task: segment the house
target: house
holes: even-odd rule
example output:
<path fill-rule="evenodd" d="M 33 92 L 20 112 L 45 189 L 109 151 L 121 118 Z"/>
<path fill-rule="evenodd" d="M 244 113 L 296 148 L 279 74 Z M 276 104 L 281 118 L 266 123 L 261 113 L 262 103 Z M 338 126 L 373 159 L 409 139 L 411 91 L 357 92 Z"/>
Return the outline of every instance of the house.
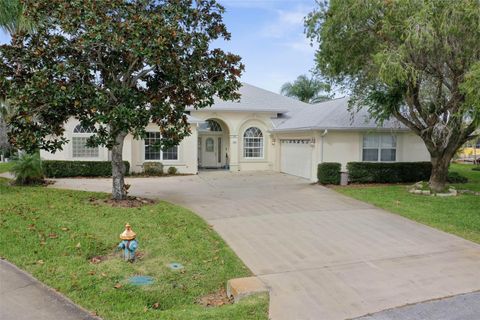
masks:
<path fill-rule="evenodd" d="M 162 162 L 165 167 L 176 167 L 180 173 L 196 174 L 199 169 L 227 169 L 232 171 L 269 170 L 281 172 L 316 181 L 316 165 L 322 162 L 340 162 L 344 170 L 348 161 L 429 161 L 429 155 L 421 139 L 397 121 L 388 121 L 379 126 L 368 117 L 368 112 L 364 110 L 352 113 L 348 108 L 348 98 L 336 99 L 314 105 L 310 105 L 248 84 L 244 84 L 240 90 L 241 98 L 239 102 L 216 100 L 212 107 L 200 110 L 188 109 L 192 134 L 175 147 L 163 152 L 154 146 L 161 137 L 158 128 L 151 123 L 148 127 L 146 140 L 136 140 L 131 136 L 126 136 L 123 154 L 124 160 L 129 161 L 133 172 L 141 172 L 145 162 L 155 161 Z M 69 141 L 64 150 L 53 154 L 45 152 L 40 153 L 43 159 L 63 160 L 110 160 L 109 152 L 105 147 L 89 148 L 85 146 L 86 139 L 93 133 L 90 129 L 82 128 L 77 120 L 72 119 L 66 123 L 66 134 Z"/>

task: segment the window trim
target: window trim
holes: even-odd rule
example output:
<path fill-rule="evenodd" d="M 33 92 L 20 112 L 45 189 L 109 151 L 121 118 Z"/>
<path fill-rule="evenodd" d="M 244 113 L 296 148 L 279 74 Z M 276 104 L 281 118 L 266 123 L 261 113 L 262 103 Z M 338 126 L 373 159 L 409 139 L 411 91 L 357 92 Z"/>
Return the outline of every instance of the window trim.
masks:
<path fill-rule="evenodd" d="M 259 127 L 253 126 L 248 126 L 244 131 L 242 136 L 243 146 L 242 150 L 243 158 L 247 160 L 261 160 L 265 159 L 265 136 L 263 132 Z M 247 147 L 246 144 L 246 140 L 249 139 L 259 139 L 261 143 L 261 147 Z M 250 157 L 246 155 L 247 148 L 248 149 L 255 149 L 260 150 L 261 154 L 259 157 Z M 247 137 L 246 134 L 250 129 L 256 129 L 260 133 L 260 137 Z"/>
<path fill-rule="evenodd" d="M 394 134 L 382 133 L 378 133 L 368 134 L 362 134 L 361 141 L 361 162 L 379 162 L 390 163 L 397 162 L 398 156 L 398 136 Z M 395 150 L 395 160 L 382 160 L 381 155 L 383 150 Z M 375 136 L 379 138 L 377 147 L 365 147 L 365 138 Z M 364 150 L 377 150 L 377 160 L 364 160 Z M 395 147 L 382 147 L 382 137 L 386 137 L 384 136 L 393 137 L 395 142 Z"/>
<path fill-rule="evenodd" d="M 160 151 L 160 159 L 147 159 L 146 156 L 147 152 L 146 151 L 147 144 L 146 143 L 146 139 L 148 139 L 148 134 L 153 133 L 160 133 L 157 131 L 147 131 L 147 136 L 146 138 L 142 140 L 143 160 L 143 162 L 176 162 L 180 161 L 180 150 L 179 145 L 177 145 L 171 148 L 177 148 L 177 155 L 176 159 L 164 159 L 164 153 L 165 151 L 160 148 L 159 153 Z M 161 136 L 160 134 L 160 138 L 161 140 Z"/>
<path fill-rule="evenodd" d="M 97 131 L 95 127 L 89 128 L 86 129 L 81 126 L 81 124 L 77 124 L 72 131 L 71 140 L 70 139 L 71 149 L 71 155 L 72 159 L 99 159 L 100 157 L 100 150 L 99 146 L 93 148 L 89 147 L 86 146 L 86 143 L 83 147 L 83 148 L 96 150 L 96 155 L 81 156 L 75 155 L 74 139 L 76 138 L 80 138 L 87 139 L 91 136 L 95 134 Z"/>

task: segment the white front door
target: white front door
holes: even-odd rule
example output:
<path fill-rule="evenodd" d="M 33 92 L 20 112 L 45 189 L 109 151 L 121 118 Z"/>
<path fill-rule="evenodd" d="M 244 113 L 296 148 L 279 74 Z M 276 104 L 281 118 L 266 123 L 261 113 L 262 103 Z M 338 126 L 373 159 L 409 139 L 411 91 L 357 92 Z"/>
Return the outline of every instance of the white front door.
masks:
<path fill-rule="evenodd" d="M 202 147 L 202 159 L 201 163 L 202 167 L 209 168 L 219 168 L 223 166 L 222 162 L 223 156 L 221 152 L 222 148 L 223 141 L 221 136 L 203 136 L 201 140 L 203 144 Z"/>

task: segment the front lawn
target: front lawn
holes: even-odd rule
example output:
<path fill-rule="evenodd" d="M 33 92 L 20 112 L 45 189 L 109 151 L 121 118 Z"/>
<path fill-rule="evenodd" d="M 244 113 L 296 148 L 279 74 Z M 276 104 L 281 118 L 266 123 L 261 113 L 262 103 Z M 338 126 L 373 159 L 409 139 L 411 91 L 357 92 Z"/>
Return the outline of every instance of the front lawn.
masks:
<path fill-rule="evenodd" d="M 13 166 L 13 162 L 9 162 L 5 163 L 4 162 L 0 162 L 0 173 L 2 173 L 10 171 Z"/>
<path fill-rule="evenodd" d="M 460 195 L 456 197 L 433 197 L 410 194 L 407 186 L 403 185 L 367 186 L 363 185 L 359 186 L 351 185 L 344 187 L 335 187 L 336 191 L 352 197 L 372 204 L 405 217 L 419 222 L 462 237 L 475 242 L 480 243 L 480 196 L 468 195 Z M 480 171 L 471 171 L 472 165 L 452 164 L 451 171 L 455 171 L 469 178 L 469 183 L 465 184 L 455 184 L 456 189 L 467 189 L 480 191 Z"/>
<path fill-rule="evenodd" d="M 75 302 L 96 313 L 105 320 L 116 319 L 268 319 L 268 297 L 264 295 L 253 297 L 238 304 L 207 308 L 197 304 L 198 299 L 207 294 L 214 293 L 225 286 L 227 280 L 251 275 L 249 271 L 216 233 L 200 218 L 184 208 L 163 202 L 139 208 L 115 208 L 99 203 L 94 199 L 104 199 L 109 196 L 104 194 L 52 189 L 41 187 L 9 187 L 6 179 L 0 179 L 0 255 L 33 275 L 48 285 L 65 294 Z M 141 259 L 132 264 L 123 261 L 114 251 L 126 222 L 130 223 L 138 236 Z M 151 286 L 137 287 L 127 284 L 126 279 L 135 275 L 147 275 L 156 279 Z M 184 270 L 171 271 L 168 264 L 177 261 L 185 266 Z M 91 263 L 90 258 L 100 255 L 107 260 L 99 263 Z"/>

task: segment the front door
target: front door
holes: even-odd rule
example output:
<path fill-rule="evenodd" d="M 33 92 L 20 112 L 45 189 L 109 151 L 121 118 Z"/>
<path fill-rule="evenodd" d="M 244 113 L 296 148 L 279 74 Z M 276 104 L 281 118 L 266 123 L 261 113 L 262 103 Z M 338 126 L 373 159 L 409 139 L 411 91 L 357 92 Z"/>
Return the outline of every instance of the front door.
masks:
<path fill-rule="evenodd" d="M 216 136 L 205 136 L 201 139 L 203 144 L 202 149 L 202 166 L 206 168 L 218 168 L 222 167 L 222 152 L 221 154 L 222 146 L 222 137 Z"/>

